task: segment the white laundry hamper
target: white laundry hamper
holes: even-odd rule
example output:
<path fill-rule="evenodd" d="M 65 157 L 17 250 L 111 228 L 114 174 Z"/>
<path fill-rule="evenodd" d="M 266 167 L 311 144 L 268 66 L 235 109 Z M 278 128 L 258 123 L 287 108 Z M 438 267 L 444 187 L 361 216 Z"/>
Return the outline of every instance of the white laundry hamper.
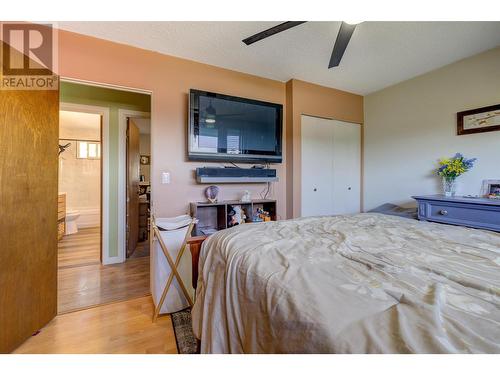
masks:
<path fill-rule="evenodd" d="M 164 254 L 159 240 L 156 235 L 160 235 L 174 263 L 187 237 L 187 232 L 192 226 L 193 220 L 188 214 L 171 218 L 155 218 L 153 222 L 153 246 L 151 248 L 151 271 L 150 278 L 152 295 L 156 310 L 158 310 L 158 305 L 168 279 L 172 271 L 168 261 Z M 163 303 L 158 312 L 160 314 L 173 313 L 184 309 L 190 306 L 188 299 L 186 298 L 176 277 L 174 276 Z M 177 270 L 192 300 L 194 294 L 191 284 L 191 258 L 189 250 L 186 248 L 178 265 Z M 158 228 L 158 232 L 154 231 L 154 227 Z"/>

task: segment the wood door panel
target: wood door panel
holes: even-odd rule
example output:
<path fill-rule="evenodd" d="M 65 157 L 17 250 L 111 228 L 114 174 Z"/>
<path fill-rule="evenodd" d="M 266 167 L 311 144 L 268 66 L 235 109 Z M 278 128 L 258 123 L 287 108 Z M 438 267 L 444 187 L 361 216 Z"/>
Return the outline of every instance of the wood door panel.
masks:
<path fill-rule="evenodd" d="M 140 142 L 140 136 L 138 127 L 134 124 L 133 120 L 129 120 L 127 130 L 127 230 L 128 234 L 127 239 L 127 256 L 130 256 L 135 250 L 137 245 L 139 234 L 139 202 L 138 198 L 140 169 L 140 152 L 139 148 Z"/>
<path fill-rule="evenodd" d="M 58 127 L 59 91 L 0 91 L 0 353 L 10 352 L 52 319 L 57 314 L 57 243 L 58 189 Z"/>

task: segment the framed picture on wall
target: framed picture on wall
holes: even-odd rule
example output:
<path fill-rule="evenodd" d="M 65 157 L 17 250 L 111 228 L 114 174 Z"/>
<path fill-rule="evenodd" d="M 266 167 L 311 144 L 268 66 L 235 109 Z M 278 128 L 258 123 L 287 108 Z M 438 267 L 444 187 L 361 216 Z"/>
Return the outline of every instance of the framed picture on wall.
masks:
<path fill-rule="evenodd" d="M 140 164 L 145 165 L 149 165 L 150 163 L 150 156 L 148 155 L 141 155 L 140 158 Z"/>
<path fill-rule="evenodd" d="M 500 130 L 500 104 L 497 105 L 489 106 L 461 112 L 457 113 L 457 135 L 462 135 Z"/>

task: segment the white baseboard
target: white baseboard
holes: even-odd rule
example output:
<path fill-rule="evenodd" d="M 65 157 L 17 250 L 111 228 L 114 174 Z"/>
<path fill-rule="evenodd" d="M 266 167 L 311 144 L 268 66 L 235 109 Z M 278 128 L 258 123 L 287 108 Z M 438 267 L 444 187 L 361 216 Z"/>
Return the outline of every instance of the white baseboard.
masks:
<path fill-rule="evenodd" d="M 100 226 L 100 211 L 99 207 L 95 208 L 76 208 L 80 213 L 80 217 L 76 221 L 78 228 L 87 228 L 96 227 Z"/>

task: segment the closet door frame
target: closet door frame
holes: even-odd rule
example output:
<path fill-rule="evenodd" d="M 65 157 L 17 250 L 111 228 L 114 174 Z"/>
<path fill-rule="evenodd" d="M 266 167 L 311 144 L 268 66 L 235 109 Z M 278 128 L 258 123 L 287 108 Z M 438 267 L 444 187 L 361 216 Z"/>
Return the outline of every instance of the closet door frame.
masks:
<path fill-rule="evenodd" d="M 303 178 L 303 132 L 303 118 L 306 117 L 316 118 L 324 120 L 336 121 L 341 122 L 345 124 L 350 124 L 354 125 L 359 126 L 360 135 L 359 136 L 359 145 L 360 153 L 359 158 L 360 162 L 359 169 L 359 204 L 360 212 L 364 211 L 363 193 L 364 189 L 363 171 L 364 169 L 364 127 L 363 123 L 348 121 L 331 117 L 319 116 L 306 113 L 301 113 L 300 117 L 301 121 L 300 126 L 300 143 L 301 147 L 300 158 L 300 212 L 299 216 L 303 216 L 303 207 L 304 203 L 303 194 L 304 194 L 303 187 L 304 183 Z"/>

